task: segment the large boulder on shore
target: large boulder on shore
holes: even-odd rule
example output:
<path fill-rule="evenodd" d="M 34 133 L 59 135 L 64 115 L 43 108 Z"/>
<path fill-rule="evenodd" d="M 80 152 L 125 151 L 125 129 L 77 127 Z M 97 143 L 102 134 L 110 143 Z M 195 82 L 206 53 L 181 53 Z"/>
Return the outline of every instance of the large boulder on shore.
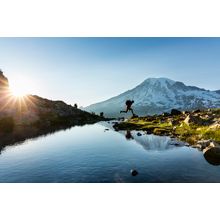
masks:
<path fill-rule="evenodd" d="M 208 148 L 203 151 L 204 155 L 204 157 L 208 163 L 209 163 L 216 166 L 219 165 L 220 165 L 220 148 L 218 147 L 214 147 L 212 148 Z"/>

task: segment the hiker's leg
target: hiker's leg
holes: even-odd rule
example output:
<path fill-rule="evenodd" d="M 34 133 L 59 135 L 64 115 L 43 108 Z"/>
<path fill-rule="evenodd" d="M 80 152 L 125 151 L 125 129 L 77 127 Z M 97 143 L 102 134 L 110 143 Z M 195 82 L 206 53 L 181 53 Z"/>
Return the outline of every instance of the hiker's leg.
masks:
<path fill-rule="evenodd" d="M 130 110 L 131 111 L 133 115 L 135 115 L 133 109 L 131 107 Z"/>

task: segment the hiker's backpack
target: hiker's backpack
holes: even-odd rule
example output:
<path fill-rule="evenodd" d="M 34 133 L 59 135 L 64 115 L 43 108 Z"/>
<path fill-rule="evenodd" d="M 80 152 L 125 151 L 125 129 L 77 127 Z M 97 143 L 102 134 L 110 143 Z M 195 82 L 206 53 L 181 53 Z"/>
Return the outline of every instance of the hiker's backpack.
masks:
<path fill-rule="evenodd" d="M 127 107 L 128 106 L 132 105 L 132 101 L 131 100 L 127 100 L 126 103 Z"/>

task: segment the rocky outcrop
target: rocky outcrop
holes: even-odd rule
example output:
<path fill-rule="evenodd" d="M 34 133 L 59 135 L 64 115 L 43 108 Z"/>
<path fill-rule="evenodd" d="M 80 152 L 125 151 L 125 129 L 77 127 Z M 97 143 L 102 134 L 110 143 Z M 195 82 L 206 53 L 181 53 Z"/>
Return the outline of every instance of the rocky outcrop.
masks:
<path fill-rule="evenodd" d="M 202 150 L 209 148 L 218 147 L 220 147 L 219 144 L 212 140 L 200 140 L 200 142 L 199 140 L 195 146 L 196 147 L 201 149 Z"/>
<path fill-rule="evenodd" d="M 4 98 L 4 96 L 8 94 L 9 90 L 9 85 L 8 80 L 4 75 L 1 69 L 0 71 L 0 99 L 3 98 Z"/>
<path fill-rule="evenodd" d="M 104 119 L 104 118 L 81 110 L 77 108 L 67 104 L 62 101 L 54 101 L 39 97 L 39 96 L 28 95 L 24 97 L 20 98 L 13 97 L 9 92 L 9 86 L 8 79 L 4 76 L 2 71 L 0 71 L 0 120 L 7 118 L 11 118 L 15 127 L 18 126 L 34 126 L 40 128 L 44 127 L 45 128 L 69 125 L 67 126 L 75 125 L 79 125 L 89 123 L 93 123 Z M 0 128 L 0 133 L 2 132 Z"/>

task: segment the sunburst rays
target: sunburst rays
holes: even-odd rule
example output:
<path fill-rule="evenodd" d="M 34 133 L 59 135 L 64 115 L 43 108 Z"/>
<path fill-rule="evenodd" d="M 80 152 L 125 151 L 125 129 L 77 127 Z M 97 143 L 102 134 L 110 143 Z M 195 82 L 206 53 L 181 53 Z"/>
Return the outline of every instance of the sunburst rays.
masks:
<path fill-rule="evenodd" d="M 0 111 L 16 110 L 21 113 L 22 112 L 26 111 L 29 109 L 35 109 L 35 108 L 37 104 L 37 99 L 33 96 L 29 95 L 19 96 L 14 96 L 11 92 L 7 92 L 5 93 L 0 95 Z"/>

